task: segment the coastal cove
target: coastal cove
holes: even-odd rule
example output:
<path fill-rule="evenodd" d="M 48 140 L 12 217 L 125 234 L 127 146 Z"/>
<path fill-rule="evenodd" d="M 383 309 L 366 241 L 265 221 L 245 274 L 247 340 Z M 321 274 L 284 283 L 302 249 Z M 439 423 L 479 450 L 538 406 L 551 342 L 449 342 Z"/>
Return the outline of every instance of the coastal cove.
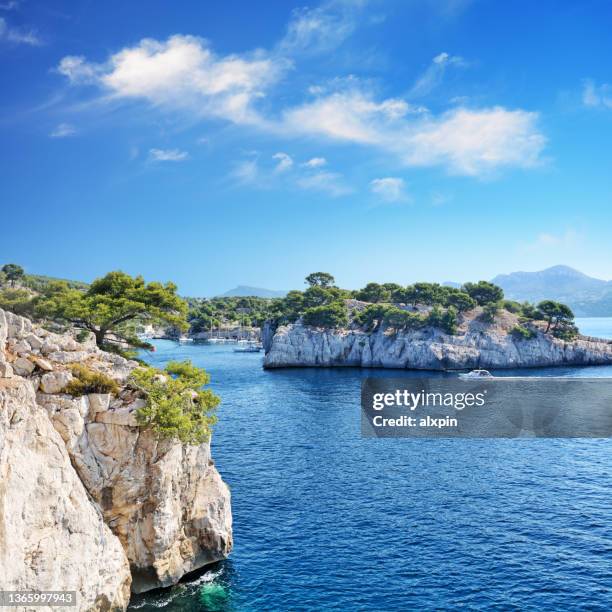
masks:
<path fill-rule="evenodd" d="M 612 484 L 611 440 L 363 440 L 359 432 L 359 396 L 363 376 L 397 377 L 398 370 L 345 368 L 262 369 L 262 354 L 235 354 L 230 346 L 181 344 L 161 339 L 146 359 L 158 367 L 173 359 L 190 359 L 211 374 L 212 388 L 223 398 L 212 443 L 214 461 L 231 489 L 235 547 L 229 558 L 171 588 L 133 597 L 130 609 L 181 611 L 191 610 L 338 609 L 430 610 L 463 606 L 544 609 L 581 608 L 610 609 L 610 508 Z M 496 375 L 612 377 L 612 365 L 500 371 Z M 612 318 L 575 320 L 582 334 L 612 339 Z M 401 376 L 419 376 L 417 372 L 401 371 Z M 442 371 L 431 376 L 451 376 Z"/>

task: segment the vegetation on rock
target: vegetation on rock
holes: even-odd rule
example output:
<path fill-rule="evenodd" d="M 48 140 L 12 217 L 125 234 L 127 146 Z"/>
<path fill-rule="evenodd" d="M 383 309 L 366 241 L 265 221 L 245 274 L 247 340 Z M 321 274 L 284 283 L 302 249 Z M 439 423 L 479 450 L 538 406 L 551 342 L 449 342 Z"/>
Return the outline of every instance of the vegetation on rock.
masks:
<path fill-rule="evenodd" d="M 72 366 L 72 373 L 74 377 L 67 385 L 64 390 L 67 393 L 74 396 L 79 396 L 96 393 L 101 394 L 109 393 L 115 395 L 119 393 L 120 389 L 116 381 L 103 373 L 92 370 L 81 364 L 76 364 Z"/>
<path fill-rule="evenodd" d="M 164 323 L 186 329 L 187 304 L 176 294 L 176 285 L 168 283 L 151 282 L 147 284 L 141 276 L 133 277 L 120 271 L 115 271 L 95 280 L 85 292 L 69 287 L 67 283 L 61 281 L 50 283 L 44 293 L 36 300 L 35 312 L 39 316 L 68 323 L 74 327 L 94 332 L 97 346 L 104 348 L 112 335 L 112 342 L 130 347 L 148 346 L 136 337 L 132 325 L 136 322 Z"/>
<path fill-rule="evenodd" d="M 209 389 L 202 388 L 210 382 L 210 376 L 202 369 L 195 366 L 188 361 L 182 362 L 169 362 L 163 372 L 150 367 L 139 367 L 132 372 L 129 383 L 144 394 L 146 403 L 144 407 L 137 409 L 136 416 L 138 423 L 142 426 L 149 427 L 162 438 L 173 438 L 190 445 L 197 445 L 209 440 L 216 418 L 214 411 L 220 402 L 220 398 Z"/>

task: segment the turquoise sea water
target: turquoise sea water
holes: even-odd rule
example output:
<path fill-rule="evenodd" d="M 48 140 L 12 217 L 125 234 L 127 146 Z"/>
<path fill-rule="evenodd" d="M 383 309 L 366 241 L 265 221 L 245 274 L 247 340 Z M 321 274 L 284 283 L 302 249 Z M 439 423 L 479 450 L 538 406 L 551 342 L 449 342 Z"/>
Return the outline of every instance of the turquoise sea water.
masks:
<path fill-rule="evenodd" d="M 263 371 L 260 354 L 234 353 L 231 346 L 195 346 L 159 341 L 150 361 L 160 365 L 171 359 L 190 359 L 211 373 L 214 388 L 223 399 L 213 443 L 213 457 L 232 491 L 235 547 L 229 559 L 190 577 L 176 587 L 135 597 L 132 609 L 177 611 L 214 610 L 445 610 L 454 608 L 512 610 L 612 610 L 612 440 L 469 440 L 361 439 L 360 434 L 360 383 L 363 376 L 398 376 L 398 371 L 346 369 L 300 369 Z M 612 376 L 612 366 L 589 368 L 566 368 L 521 372 L 528 375 Z M 612 319 L 578 320 L 582 333 L 612 338 Z"/>

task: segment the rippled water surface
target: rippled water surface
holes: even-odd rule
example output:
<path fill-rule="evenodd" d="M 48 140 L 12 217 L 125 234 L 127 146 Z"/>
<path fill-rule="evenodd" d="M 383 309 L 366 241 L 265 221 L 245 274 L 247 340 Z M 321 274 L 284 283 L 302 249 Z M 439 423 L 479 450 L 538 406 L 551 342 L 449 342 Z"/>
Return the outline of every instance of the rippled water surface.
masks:
<path fill-rule="evenodd" d="M 214 388 L 223 399 L 213 442 L 213 454 L 221 474 L 231 487 L 235 544 L 231 557 L 173 588 L 134 598 L 132 606 L 141 610 L 435 610 L 457 608 L 513 610 L 612 609 L 612 440 L 470 440 L 360 439 L 360 378 L 367 376 L 397 376 L 397 371 L 346 369 L 302 369 L 262 371 L 260 354 L 234 353 L 231 346 L 184 346 L 160 340 L 151 361 L 159 365 L 170 359 L 189 359 L 211 372 Z M 537 375 L 612 376 L 612 367 L 537 370 Z M 583 333 L 612 337 L 612 318 L 578 321 Z"/>

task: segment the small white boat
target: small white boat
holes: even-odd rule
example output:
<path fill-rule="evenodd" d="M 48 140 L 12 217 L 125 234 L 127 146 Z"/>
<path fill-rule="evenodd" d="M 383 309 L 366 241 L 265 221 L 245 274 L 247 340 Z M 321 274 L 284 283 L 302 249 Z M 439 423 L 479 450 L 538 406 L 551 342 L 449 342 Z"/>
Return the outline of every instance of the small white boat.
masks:
<path fill-rule="evenodd" d="M 248 344 L 234 348 L 234 352 L 251 353 L 259 352 L 264 348 L 261 344 L 254 342 L 249 342 Z"/>
<path fill-rule="evenodd" d="M 494 377 L 489 371 L 482 369 L 477 369 L 471 371 L 467 373 L 460 373 L 459 378 L 467 380 L 481 379 L 485 379 L 494 378 Z"/>
<path fill-rule="evenodd" d="M 187 343 L 193 342 L 193 339 L 189 337 L 185 336 L 181 336 L 178 340 L 178 342 L 182 344 Z"/>

